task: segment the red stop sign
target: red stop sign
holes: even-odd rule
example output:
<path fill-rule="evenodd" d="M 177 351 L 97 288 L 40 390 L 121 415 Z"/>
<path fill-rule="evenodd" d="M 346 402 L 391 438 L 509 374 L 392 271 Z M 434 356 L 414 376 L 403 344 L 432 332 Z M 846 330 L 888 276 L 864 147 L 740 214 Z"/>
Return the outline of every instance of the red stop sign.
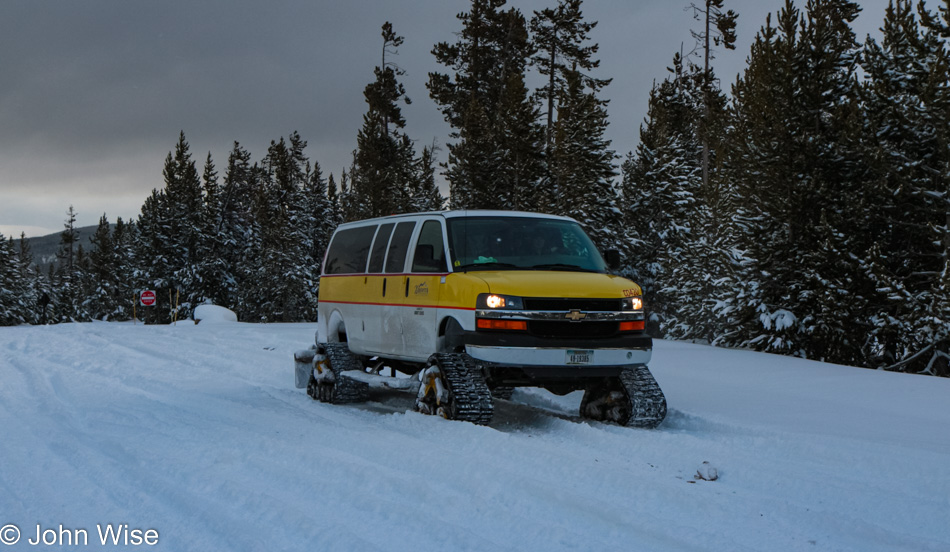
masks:
<path fill-rule="evenodd" d="M 150 290 L 143 290 L 140 295 L 140 303 L 144 306 L 151 306 L 155 304 L 156 300 L 156 295 L 154 291 Z"/>

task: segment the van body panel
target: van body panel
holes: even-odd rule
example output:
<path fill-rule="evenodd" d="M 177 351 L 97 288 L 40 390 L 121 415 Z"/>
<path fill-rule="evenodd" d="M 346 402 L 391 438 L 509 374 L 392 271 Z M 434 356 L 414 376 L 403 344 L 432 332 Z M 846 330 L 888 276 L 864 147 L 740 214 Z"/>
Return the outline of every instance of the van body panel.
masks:
<path fill-rule="evenodd" d="M 500 266 L 521 250 L 508 248 L 506 259 L 487 249 L 469 265 L 452 258 L 447 220 L 470 217 L 480 222 L 467 226 L 494 229 L 485 220 L 493 217 L 559 221 L 548 225 L 578 224 L 570 218 L 530 213 L 495 211 L 453 211 L 392 216 L 340 225 L 332 238 L 323 269 L 331 266 L 335 273 L 322 275 L 319 293 L 318 342 L 331 342 L 345 337 L 353 353 L 421 364 L 447 344 L 438 334 L 449 318 L 455 321 L 452 349 L 463 348 L 473 357 L 489 365 L 529 366 L 534 374 L 545 375 L 545 366 L 568 368 L 567 373 L 584 375 L 585 366 L 571 366 L 571 358 L 582 358 L 594 378 L 597 370 L 610 366 L 648 363 L 652 349 L 652 339 L 641 332 L 623 333 L 613 329 L 602 335 L 584 334 L 583 329 L 645 319 L 642 312 L 584 312 L 583 307 L 566 306 L 560 314 L 554 306 L 535 309 L 545 312 L 476 311 L 478 296 L 489 293 L 515 297 L 542 299 L 535 304 L 570 304 L 569 299 L 614 301 L 643 295 L 640 287 L 628 279 L 602 272 L 590 272 L 545 265 L 533 270 Z M 478 327 L 479 316 L 497 319 L 525 319 L 541 332 L 484 331 Z M 509 231 L 497 243 L 518 244 L 521 236 Z M 349 230 L 341 247 L 328 254 L 339 234 Z M 513 228 L 533 228 L 542 223 L 511 221 Z M 351 251 L 360 252 L 356 259 L 366 259 L 361 273 Z M 466 227 L 455 224 L 457 239 Z M 497 259 L 496 266 L 478 266 Z M 340 274 L 341 266 L 355 271 Z M 385 263 L 378 255 L 385 249 Z M 442 233 L 442 244 L 439 248 L 439 228 Z"/>
<path fill-rule="evenodd" d="M 407 294 L 406 303 L 400 313 L 400 320 L 404 345 L 404 354 L 415 359 L 427 358 L 437 350 L 438 309 L 441 288 L 440 280 L 443 276 L 436 274 L 406 274 L 406 289 Z"/>

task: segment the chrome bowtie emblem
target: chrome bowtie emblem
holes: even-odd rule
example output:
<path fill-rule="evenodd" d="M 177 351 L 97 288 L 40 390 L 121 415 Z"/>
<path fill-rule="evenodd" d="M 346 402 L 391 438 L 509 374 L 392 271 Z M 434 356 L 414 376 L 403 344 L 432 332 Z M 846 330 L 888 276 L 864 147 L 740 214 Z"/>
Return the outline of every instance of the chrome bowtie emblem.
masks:
<path fill-rule="evenodd" d="M 581 310 L 574 309 L 565 315 L 565 319 L 566 318 L 574 322 L 577 322 L 586 318 L 587 314 L 580 311 Z"/>

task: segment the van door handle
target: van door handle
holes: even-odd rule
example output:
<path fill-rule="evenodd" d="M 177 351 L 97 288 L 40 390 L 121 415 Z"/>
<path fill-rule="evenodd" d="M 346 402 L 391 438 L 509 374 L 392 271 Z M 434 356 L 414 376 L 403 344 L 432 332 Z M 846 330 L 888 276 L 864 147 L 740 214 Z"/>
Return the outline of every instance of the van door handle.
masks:
<path fill-rule="evenodd" d="M 406 281 L 405 296 L 408 297 L 409 293 L 410 281 L 409 277 L 406 277 Z"/>
<path fill-rule="evenodd" d="M 382 296 L 385 297 L 386 293 L 386 286 L 387 280 L 385 277 L 383 281 L 382 292 Z"/>

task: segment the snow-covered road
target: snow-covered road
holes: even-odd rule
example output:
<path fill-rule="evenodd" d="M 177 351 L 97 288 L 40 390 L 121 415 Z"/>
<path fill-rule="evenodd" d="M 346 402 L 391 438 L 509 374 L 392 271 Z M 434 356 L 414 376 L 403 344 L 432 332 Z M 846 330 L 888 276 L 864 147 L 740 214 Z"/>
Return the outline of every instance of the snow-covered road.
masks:
<path fill-rule="evenodd" d="M 652 368 L 669 401 L 670 415 L 657 430 L 637 430 L 581 421 L 573 414 L 581 397 L 517 390 L 512 401 L 499 401 L 492 425 L 483 427 L 413 413 L 409 396 L 383 395 L 361 406 L 333 406 L 315 402 L 293 386 L 293 352 L 312 343 L 314 324 L 240 324 L 156 326 L 94 323 L 0 329 L 0 539 L 12 538 L 15 524 L 21 539 L 8 550 L 57 549 L 42 543 L 42 537 L 78 537 L 67 550 L 153 549 L 174 551 L 367 550 L 645 550 L 783 550 L 950 550 L 950 380 L 870 371 L 755 353 L 657 341 Z M 101 546 L 97 531 L 109 525 L 157 531 L 158 545 Z M 715 467 L 720 477 L 714 482 L 693 479 L 700 467 Z M 41 544 L 31 546 L 40 525 Z"/>

